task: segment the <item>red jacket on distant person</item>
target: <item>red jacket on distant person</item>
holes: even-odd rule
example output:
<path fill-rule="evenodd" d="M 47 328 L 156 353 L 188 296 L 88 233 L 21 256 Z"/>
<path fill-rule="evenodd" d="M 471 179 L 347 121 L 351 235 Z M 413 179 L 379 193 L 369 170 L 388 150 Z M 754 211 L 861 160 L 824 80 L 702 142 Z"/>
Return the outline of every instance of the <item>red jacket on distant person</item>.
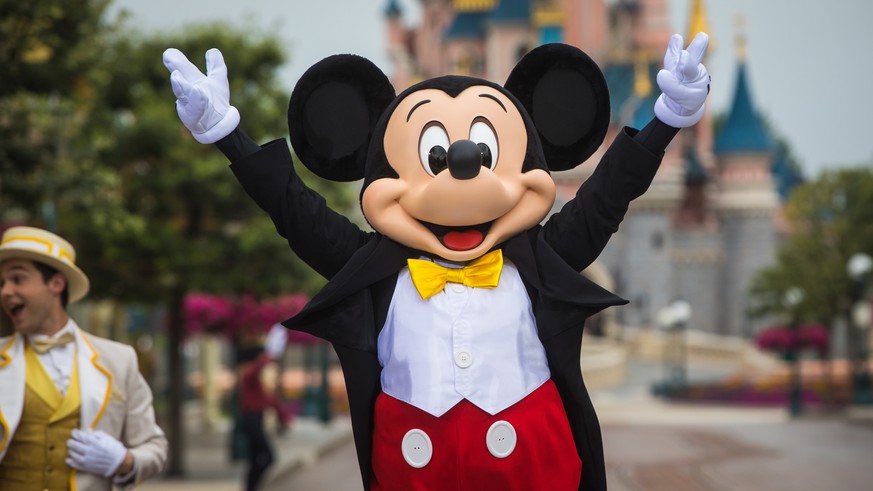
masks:
<path fill-rule="evenodd" d="M 291 420 L 291 412 L 282 405 L 274 393 L 266 390 L 261 380 L 261 374 L 263 369 L 275 360 L 266 354 L 262 354 L 250 362 L 246 363 L 241 367 L 239 385 L 240 405 L 242 412 L 262 412 L 269 408 L 274 408 L 283 425 L 288 425 Z"/>

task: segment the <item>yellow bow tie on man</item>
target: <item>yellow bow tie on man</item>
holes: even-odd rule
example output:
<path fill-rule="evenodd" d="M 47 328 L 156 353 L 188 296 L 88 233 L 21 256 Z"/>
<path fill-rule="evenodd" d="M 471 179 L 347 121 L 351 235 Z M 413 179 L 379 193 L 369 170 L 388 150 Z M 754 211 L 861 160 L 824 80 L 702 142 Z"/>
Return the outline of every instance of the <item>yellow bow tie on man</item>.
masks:
<path fill-rule="evenodd" d="M 67 331 L 56 337 L 41 337 L 39 338 L 33 337 L 29 339 L 33 350 L 40 354 L 45 353 L 54 347 L 64 345 L 73 342 L 75 338 L 72 332 Z"/>
<path fill-rule="evenodd" d="M 408 264 L 412 281 L 422 299 L 426 300 L 437 293 L 443 290 L 447 282 L 463 284 L 467 286 L 481 288 L 493 288 L 497 287 L 503 264 L 502 250 L 495 250 L 473 261 L 462 268 L 447 268 L 431 261 L 415 259 L 408 259 Z"/>

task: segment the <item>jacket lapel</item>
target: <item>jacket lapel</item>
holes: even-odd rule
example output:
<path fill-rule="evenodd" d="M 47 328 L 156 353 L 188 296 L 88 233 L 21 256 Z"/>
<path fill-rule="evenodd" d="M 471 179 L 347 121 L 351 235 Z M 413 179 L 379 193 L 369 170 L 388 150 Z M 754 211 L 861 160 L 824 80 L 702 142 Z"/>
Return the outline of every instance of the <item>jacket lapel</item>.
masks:
<path fill-rule="evenodd" d="M 84 429 L 95 428 L 103 414 L 110 397 L 112 385 L 112 376 L 110 371 L 103 366 L 99 360 L 100 356 L 88 339 L 88 335 L 80 329 L 76 329 L 77 357 L 80 393 L 81 415 L 80 426 Z"/>
<path fill-rule="evenodd" d="M 21 418 L 24 400 L 25 380 L 24 337 L 16 334 L 5 340 L 0 347 L 0 462 L 3 458 L 10 442 L 11 436 L 16 430 Z"/>
<path fill-rule="evenodd" d="M 377 235 L 374 239 L 361 248 L 351 257 L 346 266 L 319 291 L 297 316 L 324 309 L 335 304 L 350 295 L 378 281 L 398 272 L 406 264 L 406 260 L 414 255 L 413 250 L 381 235 Z"/>
<path fill-rule="evenodd" d="M 414 251 L 392 240 L 377 234 L 375 238 L 358 250 L 347 263 L 307 304 L 299 313 L 283 322 L 286 327 L 309 333 L 333 343 L 356 349 L 375 351 L 375 335 L 371 326 L 367 329 L 366 324 L 368 318 L 372 318 L 372 299 L 363 298 L 368 295 L 367 287 L 396 273 L 406 265 L 406 259 L 415 255 Z"/>
<path fill-rule="evenodd" d="M 601 287 L 570 267 L 544 240 L 541 231 L 541 227 L 537 227 L 524 234 L 513 237 L 504 244 L 504 253 L 517 267 L 523 279 L 528 283 L 541 295 L 549 299 L 591 309 L 594 313 L 610 306 L 627 304 L 629 302 Z"/>

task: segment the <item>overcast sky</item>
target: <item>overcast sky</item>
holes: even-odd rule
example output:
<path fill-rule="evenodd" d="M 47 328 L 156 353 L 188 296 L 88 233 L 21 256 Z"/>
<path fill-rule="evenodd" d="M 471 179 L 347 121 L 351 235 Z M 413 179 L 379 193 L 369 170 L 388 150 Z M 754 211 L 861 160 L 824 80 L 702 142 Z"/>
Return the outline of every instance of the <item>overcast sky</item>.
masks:
<path fill-rule="evenodd" d="M 867 127 L 873 114 L 873 0 L 804 1 L 800 0 L 705 0 L 715 47 L 706 62 L 713 79 L 710 108 L 717 112 L 726 110 L 733 93 L 736 69 L 735 35 L 737 17 L 743 15 L 748 48 L 747 68 L 753 97 L 760 111 L 789 143 L 807 176 L 814 177 L 823 169 L 844 166 L 873 165 L 873 140 Z M 281 72 L 282 81 L 289 91 L 305 69 L 326 56 L 339 53 L 353 53 L 367 57 L 390 74 L 391 68 L 386 55 L 383 11 L 387 0 L 114 0 L 111 13 L 123 8 L 131 12 L 133 24 L 143 31 L 173 31 L 192 23 L 221 20 L 237 25 L 272 31 L 286 43 L 291 62 Z M 669 0 L 672 29 L 685 35 L 690 0 Z M 409 20 L 414 21 L 418 15 L 418 0 L 400 0 Z M 203 53 L 186 53 L 191 57 L 202 57 Z"/>

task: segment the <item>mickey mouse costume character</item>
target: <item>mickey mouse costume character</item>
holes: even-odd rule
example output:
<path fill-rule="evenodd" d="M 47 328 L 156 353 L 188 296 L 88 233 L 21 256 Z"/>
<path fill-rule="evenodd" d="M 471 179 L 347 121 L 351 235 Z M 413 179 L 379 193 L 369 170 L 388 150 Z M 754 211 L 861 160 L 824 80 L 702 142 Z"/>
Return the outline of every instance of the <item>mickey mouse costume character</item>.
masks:
<path fill-rule="evenodd" d="M 656 117 L 642 130 L 622 129 L 576 197 L 541 225 L 553 205 L 557 190 L 549 172 L 573 168 L 595 152 L 606 134 L 610 113 L 607 85 L 598 66 L 582 51 L 560 43 L 536 47 L 517 64 L 504 86 L 474 77 L 446 76 L 423 81 L 397 95 L 384 74 L 367 59 L 351 55 L 334 55 L 314 65 L 300 78 L 292 94 L 288 114 L 291 143 L 302 163 L 322 178 L 340 181 L 363 180 L 361 207 L 374 232 L 366 232 L 333 210 L 295 174 L 288 146 L 280 139 L 259 147 L 238 128 L 240 113 L 230 104 L 226 67 L 218 49 L 206 52 L 207 75 L 203 75 L 179 50 L 169 49 L 164 53 L 181 120 L 200 143 L 215 143 L 232 163 L 230 167 L 249 195 L 268 213 L 295 253 L 329 281 L 302 311 L 283 325 L 322 337 L 334 345 L 345 375 L 357 452 L 365 490 L 605 490 L 606 480 L 599 424 L 579 368 L 584 319 L 609 306 L 628 303 L 578 274 L 595 260 L 623 218 L 631 201 L 645 192 L 654 177 L 666 147 L 680 128 L 694 125 L 702 116 L 710 79 L 702 61 L 709 39 L 701 32 L 686 50 L 681 35 L 671 37 L 658 83 L 662 93 L 655 106 Z"/>

